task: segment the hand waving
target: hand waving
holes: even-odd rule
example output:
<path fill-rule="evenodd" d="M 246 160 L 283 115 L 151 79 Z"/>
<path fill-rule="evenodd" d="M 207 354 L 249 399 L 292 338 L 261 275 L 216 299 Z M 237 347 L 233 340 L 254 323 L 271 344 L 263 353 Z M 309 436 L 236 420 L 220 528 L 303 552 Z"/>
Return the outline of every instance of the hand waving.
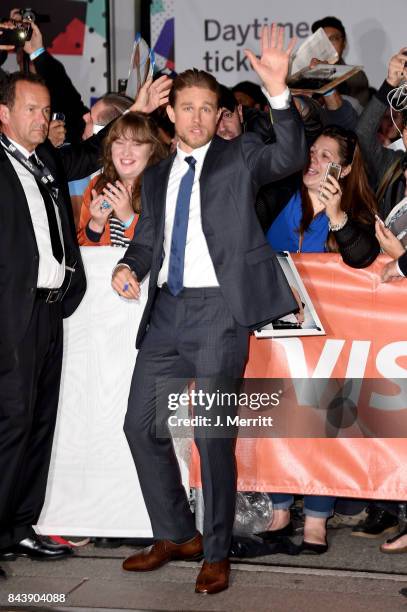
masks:
<path fill-rule="evenodd" d="M 272 97 L 283 93 L 286 88 L 286 81 L 288 73 L 289 61 L 291 54 L 296 43 L 295 37 L 290 40 L 286 49 L 284 47 L 284 29 L 273 22 L 272 26 L 264 26 L 262 30 L 261 43 L 261 56 L 259 60 L 251 50 L 245 50 L 246 55 L 250 61 L 253 68 L 262 80 L 268 92 Z"/>
<path fill-rule="evenodd" d="M 168 95 L 172 85 L 172 81 L 168 76 L 164 75 L 153 81 L 150 77 L 141 88 L 134 103 L 129 110 L 136 112 L 151 113 L 160 106 L 166 104 L 168 101 Z"/>

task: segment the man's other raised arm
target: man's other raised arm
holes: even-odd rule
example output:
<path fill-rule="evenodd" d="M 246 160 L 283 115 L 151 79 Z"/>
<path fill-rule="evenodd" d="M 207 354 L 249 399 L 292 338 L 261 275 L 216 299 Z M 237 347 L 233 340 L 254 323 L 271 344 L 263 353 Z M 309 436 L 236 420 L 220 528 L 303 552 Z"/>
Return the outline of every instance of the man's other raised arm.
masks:
<path fill-rule="evenodd" d="M 255 70 L 263 82 L 263 92 L 266 96 L 270 105 L 276 142 L 263 147 L 256 139 L 245 138 L 244 152 L 246 162 L 259 186 L 285 177 L 303 168 L 307 160 L 307 146 L 303 124 L 297 111 L 291 100 L 291 96 L 287 85 L 287 78 L 290 57 L 296 41 L 294 38 L 290 40 L 286 49 L 284 43 L 284 29 L 274 24 L 270 27 L 266 26 L 262 29 L 261 46 L 261 55 L 260 60 L 251 50 L 244 50 Z"/>

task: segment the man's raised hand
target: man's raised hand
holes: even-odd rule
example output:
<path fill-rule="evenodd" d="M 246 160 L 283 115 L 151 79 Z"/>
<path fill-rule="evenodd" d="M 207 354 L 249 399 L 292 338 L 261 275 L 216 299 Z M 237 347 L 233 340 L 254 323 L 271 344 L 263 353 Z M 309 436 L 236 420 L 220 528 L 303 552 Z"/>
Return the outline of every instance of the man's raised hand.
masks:
<path fill-rule="evenodd" d="M 262 30 L 261 41 L 261 56 L 259 60 L 251 50 L 245 50 L 246 55 L 250 61 L 253 68 L 262 80 L 270 96 L 274 96 L 279 95 L 284 92 L 287 86 L 286 83 L 288 73 L 290 57 L 296 43 L 296 37 L 290 39 L 286 49 L 284 46 L 284 28 L 274 23 L 270 26 L 264 26 Z"/>

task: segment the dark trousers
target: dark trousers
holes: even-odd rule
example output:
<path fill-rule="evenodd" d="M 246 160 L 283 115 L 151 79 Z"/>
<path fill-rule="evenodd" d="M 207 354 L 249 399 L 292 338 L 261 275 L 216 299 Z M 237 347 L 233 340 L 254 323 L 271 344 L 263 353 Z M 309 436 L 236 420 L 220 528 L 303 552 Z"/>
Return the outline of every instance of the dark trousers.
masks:
<path fill-rule="evenodd" d="M 247 356 L 248 344 L 248 331 L 235 322 L 218 288 L 185 289 L 176 298 L 164 290 L 160 290 L 153 309 L 150 325 L 138 354 L 132 381 L 124 429 L 135 463 L 155 539 L 184 540 L 196 535 L 195 524 L 181 480 L 178 463 L 170 437 L 156 437 L 157 388 L 164 380 L 180 378 L 241 377 Z M 234 518 L 236 486 L 235 439 L 215 437 L 209 432 L 194 438 L 200 455 L 202 484 L 205 508 L 204 517 L 204 554 L 207 561 L 218 561 L 228 556 Z M 161 412 L 158 417 L 161 422 L 169 417 Z"/>
<path fill-rule="evenodd" d="M 331 496 L 315 495 L 304 495 L 304 515 L 320 518 L 327 518 L 332 516 L 336 498 Z M 290 494 L 278 493 L 271 493 L 270 495 L 273 502 L 273 507 L 276 509 L 289 509 L 294 502 L 294 496 Z"/>
<path fill-rule="evenodd" d="M 38 521 L 44 501 L 57 411 L 62 360 L 63 340 L 63 330 L 60 304 L 48 304 L 36 298 L 30 322 L 23 340 L 15 348 L 0 354 L 0 548 L 6 548 L 20 541 L 32 533 L 32 528 Z"/>

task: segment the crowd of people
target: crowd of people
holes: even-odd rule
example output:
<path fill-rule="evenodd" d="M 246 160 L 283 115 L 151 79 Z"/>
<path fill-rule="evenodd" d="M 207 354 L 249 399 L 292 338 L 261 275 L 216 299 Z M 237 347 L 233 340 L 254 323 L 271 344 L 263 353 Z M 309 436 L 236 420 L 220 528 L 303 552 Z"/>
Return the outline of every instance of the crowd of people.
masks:
<path fill-rule="evenodd" d="M 138 352 L 124 427 L 155 536 L 153 546 L 126 559 L 122 567 L 130 571 L 152 570 L 173 559 L 205 559 L 195 586 L 198 593 L 215 593 L 227 588 L 236 486 L 234 439 L 194 434 L 200 455 L 205 511 L 203 536 L 198 532 L 184 490 L 170 439 L 157 439 L 154 432 L 156 381 L 165 378 L 193 378 L 208 391 L 207 380 L 240 377 L 244 368 L 250 331 L 298 308 L 298 304 L 278 264 L 274 251 L 314 253 L 337 252 L 351 268 L 370 267 L 382 250 L 391 257 L 381 272 L 384 283 L 407 276 L 407 256 L 403 245 L 383 223 L 407 192 L 407 109 L 398 113 L 397 125 L 405 147 L 396 150 L 383 144 L 383 119 L 388 108 L 388 94 L 407 79 L 405 48 L 390 58 L 386 77 L 378 92 L 371 89 L 363 71 L 323 96 L 292 96 L 287 86 L 288 65 L 296 41 L 284 45 L 284 30 L 275 25 L 263 29 L 260 58 L 248 50 L 246 55 L 264 87 L 247 82 L 230 89 L 219 84 L 211 74 L 195 69 L 145 82 L 135 101 L 113 91 L 104 95 L 88 110 L 59 61 L 46 51 L 38 25 L 32 23 L 33 36 L 23 47 L 30 60 L 30 71 L 4 75 L 0 84 L 0 179 L 2 190 L 1 222 L 4 229 L 0 252 L 1 283 L 0 316 L 0 561 L 26 556 L 36 559 L 55 559 L 71 555 L 72 548 L 38 536 L 34 530 L 44 502 L 57 409 L 62 359 L 62 319 L 75 311 L 87 287 L 78 245 L 126 248 L 112 275 L 112 288 L 123 298 L 138 299 L 142 279 L 150 273 L 148 302 L 137 335 Z M 326 525 L 335 510 L 335 497 L 309 496 L 304 497 L 304 552 L 320 554 L 327 552 Z M 399 529 L 397 502 L 370 503 L 362 521 L 354 527 L 355 536 L 376 537 Z M 262 536 L 265 541 L 280 541 L 293 533 L 290 515 L 293 496 L 270 491 L 274 509 L 272 521 Z M 313 32 L 321 26 L 336 49 L 341 64 L 347 36 L 340 20 L 329 16 L 313 24 Z M 407 551 L 406 527 L 380 548 L 384 553 Z M 56 110 L 65 117 L 50 120 Z M 273 278 L 273 291 L 263 292 Z"/>

